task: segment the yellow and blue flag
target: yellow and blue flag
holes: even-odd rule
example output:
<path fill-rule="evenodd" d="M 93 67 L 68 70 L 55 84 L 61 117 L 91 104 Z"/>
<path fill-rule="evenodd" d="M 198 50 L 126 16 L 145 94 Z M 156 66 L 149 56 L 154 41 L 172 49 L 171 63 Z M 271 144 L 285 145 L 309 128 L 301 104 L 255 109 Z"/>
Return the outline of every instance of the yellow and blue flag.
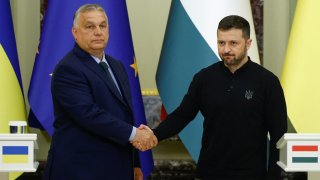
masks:
<path fill-rule="evenodd" d="M 195 1 L 185 0 L 173 0 L 171 6 L 163 44 L 159 63 L 156 76 L 157 87 L 162 101 L 167 112 L 170 113 L 179 105 L 186 93 L 193 76 L 201 69 L 220 60 L 217 51 L 217 29 L 219 21 L 224 17 L 230 15 L 239 15 L 248 20 L 251 26 L 251 32 L 252 44 L 249 50 L 249 55 L 252 60 L 260 64 L 253 21 L 250 4 L 250 0 L 199 0 Z M 203 117 L 200 113 L 179 135 L 185 146 L 191 155 L 193 159 L 197 161 L 200 151 L 201 144 Z"/>
<path fill-rule="evenodd" d="M 316 0 L 305 0 L 301 1 L 297 1 L 297 4 L 294 17 L 289 39 L 286 55 L 281 76 L 281 82 L 284 92 L 287 104 L 288 116 L 295 130 L 299 133 L 320 133 L 320 116 L 318 103 L 320 100 L 320 83 L 318 79 L 320 75 L 319 66 L 320 66 L 319 55 L 318 56 L 319 50 L 318 43 L 320 39 L 319 33 L 320 23 L 317 19 L 320 19 L 320 12 L 318 8 L 320 5 L 320 1 Z"/>
<path fill-rule="evenodd" d="M 40 38 L 39 52 L 36 57 L 30 86 L 28 94 L 30 105 L 29 124 L 35 126 L 39 125 L 52 135 L 54 130 L 53 125 L 54 118 L 50 87 L 51 79 L 50 75 L 58 61 L 63 58 L 69 50 L 73 48 L 74 42 L 71 32 L 73 21 L 73 16 L 75 12 L 81 5 L 89 3 L 96 3 L 101 5 L 106 11 L 108 15 L 108 20 L 110 25 L 109 30 L 110 36 L 106 50 L 108 54 L 124 63 L 130 81 L 132 98 L 134 109 L 135 125 L 146 124 L 146 121 L 137 71 L 137 65 L 134 54 L 133 45 L 129 23 L 128 14 L 125 0 L 55 0 L 53 1 L 48 1 L 46 14 L 45 14 L 43 27 Z M 141 167 L 145 177 L 153 170 L 153 161 L 151 151 L 140 152 L 140 157 Z"/>
<path fill-rule="evenodd" d="M 26 112 L 24 98 L 23 94 L 20 70 L 14 33 L 11 11 L 10 2 L 9 0 L 2 0 L 0 3 L 0 133 L 9 133 L 9 129 L 8 122 L 14 120 L 26 120 Z M 10 179 L 14 179 L 22 173 L 10 173 Z"/>
<path fill-rule="evenodd" d="M 28 146 L 2 146 L 2 163 L 6 164 L 27 163 L 28 163 Z"/>

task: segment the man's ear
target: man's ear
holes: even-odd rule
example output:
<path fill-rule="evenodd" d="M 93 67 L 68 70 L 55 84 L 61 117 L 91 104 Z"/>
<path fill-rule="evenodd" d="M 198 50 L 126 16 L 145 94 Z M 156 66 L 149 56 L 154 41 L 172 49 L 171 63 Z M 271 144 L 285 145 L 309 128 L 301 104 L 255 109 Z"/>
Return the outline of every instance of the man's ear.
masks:
<path fill-rule="evenodd" d="M 77 29 L 73 27 L 72 28 L 72 34 L 75 40 L 77 40 Z"/>
<path fill-rule="evenodd" d="M 247 51 L 251 46 L 252 42 L 252 39 L 247 39 L 246 42 Z"/>

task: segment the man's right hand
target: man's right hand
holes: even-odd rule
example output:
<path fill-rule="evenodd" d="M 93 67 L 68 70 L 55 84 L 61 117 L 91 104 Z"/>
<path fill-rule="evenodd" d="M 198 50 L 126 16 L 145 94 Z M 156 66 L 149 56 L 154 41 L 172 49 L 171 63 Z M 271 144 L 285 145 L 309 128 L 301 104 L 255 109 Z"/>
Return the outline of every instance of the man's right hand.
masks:
<path fill-rule="evenodd" d="M 158 142 L 158 141 L 153 132 L 149 127 L 144 125 L 140 125 L 139 129 L 138 127 L 136 133 L 136 134 L 134 138 L 131 142 L 133 146 L 141 151 L 145 151 L 150 149 L 156 146 Z"/>

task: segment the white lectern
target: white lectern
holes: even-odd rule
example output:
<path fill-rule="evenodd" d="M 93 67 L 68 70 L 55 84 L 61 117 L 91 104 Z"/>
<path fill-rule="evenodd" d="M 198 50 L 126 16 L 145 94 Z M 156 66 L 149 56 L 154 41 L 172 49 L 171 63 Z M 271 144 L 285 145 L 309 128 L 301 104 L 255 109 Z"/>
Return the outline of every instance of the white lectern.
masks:
<path fill-rule="evenodd" d="M 280 160 L 276 163 L 287 172 L 308 172 L 308 175 L 314 172 L 320 172 L 320 134 L 290 133 L 286 133 L 277 143 L 277 148 L 280 149 Z"/>
<path fill-rule="evenodd" d="M 0 177 L 8 177 L 8 172 L 35 172 L 39 164 L 37 161 L 34 161 L 34 150 L 38 148 L 37 141 L 37 134 L 0 134 L 0 173 Z"/>

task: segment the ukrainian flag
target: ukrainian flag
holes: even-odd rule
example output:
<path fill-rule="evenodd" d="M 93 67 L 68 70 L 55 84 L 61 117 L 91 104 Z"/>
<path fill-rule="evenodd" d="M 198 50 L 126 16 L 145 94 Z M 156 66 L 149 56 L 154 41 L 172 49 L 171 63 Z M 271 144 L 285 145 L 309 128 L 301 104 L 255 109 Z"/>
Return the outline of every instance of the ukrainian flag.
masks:
<path fill-rule="evenodd" d="M 22 88 L 21 78 L 18 59 L 16 46 L 11 12 L 10 4 L 9 0 L 2 0 L 0 4 L 0 68 L 0 129 L 0 133 L 9 133 L 9 129 L 8 122 L 12 120 L 26 120 L 26 112 L 25 105 Z M 12 172 L 10 175 L 10 179 L 14 179 L 20 175 L 21 173 L 14 174 Z"/>
<path fill-rule="evenodd" d="M 3 146 L 2 149 L 2 163 L 5 164 L 14 164 L 18 163 L 19 164 L 24 163 L 28 163 L 28 146 Z"/>
<path fill-rule="evenodd" d="M 320 73 L 319 68 L 320 64 L 319 57 L 319 48 L 318 43 L 320 40 L 319 32 L 320 24 L 319 17 L 320 19 L 320 13 L 319 9 L 320 5 L 320 1 L 316 0 L 306 0 L 302 1 L 297 1 L 297 4 L 288 44 L 286 55 L 281 76 L 281 82 L 284 92 L 287 104 L 288 114 L 290 120 L 297 133 L 320 133 L 320 115 L 319 111 L 320 91 L 320 84 L 319 79 Z"/>

